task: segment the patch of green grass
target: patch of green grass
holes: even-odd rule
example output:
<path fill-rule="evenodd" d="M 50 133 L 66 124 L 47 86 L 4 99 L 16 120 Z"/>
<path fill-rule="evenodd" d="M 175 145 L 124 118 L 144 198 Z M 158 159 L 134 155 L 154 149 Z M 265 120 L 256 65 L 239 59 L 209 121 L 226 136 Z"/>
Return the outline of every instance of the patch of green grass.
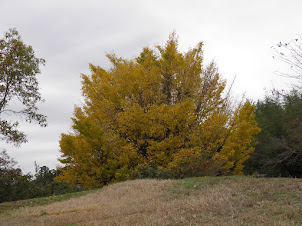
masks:
<path fill-rule="evenodd" d="M 68 193 L 62 195 L 58 195 L 45 197 L 31 199 L 15 201 L 11 202 L 0 203 L 0 215 L 9 215 L 9 211 L 23 207 L 29 207 L 45 205 L 66 200 L 73 198 L 83 196 L 97 191 L 100 189 L 93 189 L 95 190 L 90 190 L 78 192 Z"/>
<path fill-rule="evenodd" d="M 182 180 L 179 181 L 179 185 L 181 188 L 188 189 L 193 189 L 200 186 L 205 186 L 212 185 L 216 184 L 219 180 L 218 177 L 194 177 L 190 178 L 186 178 Z"/>
<path fill-rule="evenodd" d="M 199 187 L 212 186 L 224 182 L 232 182 L 239 181 L 237 180 L 243 177 L 237 176 L 232 176 L 214 177 L 210 177 L 206 176 L 204 177 L 195 177 L 187 178 L 180 180 L 179 181 L 179 187 L 185 189 L 192 190 Z"/>
<path fill-rule="evenodd" d="M 208 187 L 212 187 L 218 184 L 227 183 L 232 183 L 242 179 L 244 177 L 238 176 L 223 176 L 219 177 L 209 176 L 206 176 L 202 177 L 196 177 L 186 178 L 179 180 L 177 180 L 177 185 L 173 187 L 168 191 L 171 192 L 175 198 L 177 198 L 183 195 L 189 195 L 193 192 L 200 189 Z"/>
<path fill-rule="evenodd" d="M 49 214 L 45 211 L 41 213 L 40 216 L 43 216 Z"/>

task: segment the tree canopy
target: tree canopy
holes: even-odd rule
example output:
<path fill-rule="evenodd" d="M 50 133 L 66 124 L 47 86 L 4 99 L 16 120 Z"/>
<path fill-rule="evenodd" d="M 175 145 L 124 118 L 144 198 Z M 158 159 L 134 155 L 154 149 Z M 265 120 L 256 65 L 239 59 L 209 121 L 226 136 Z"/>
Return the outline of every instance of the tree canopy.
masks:
<path fill-rule="evenodd" d="M 262 130 L 257 136 L 258 144 L 247 163 L 248 163 L 247 172 L 251 173 L 254 171 L 271 176 L 281 176 L 302 177 L 302 94 L 295 90 L 293 90 L 289 93 L 283 94 L 275 90 L 271 96 L 267 95 L 265 99 L 257 103 L 255 112 L 257 121 Z"/>
<path fill-rule="evenodd" d="M 82 75 L 82 87 L 85 105 L 75 107 L 73 120 L 73 133 L 61 135 L 60 146 L 61 156 L 60 160 L 65 166 L 61 168 L 62 173 L 57 179 L 75 184 L 79 183 L 89 187 L 101 186 L 116 181 L 124 180 L 132 177 L 143 167 L 152 167 L 159 171 L 163 170 L 167 171 L 174 177 L 214 175 L 242 174 L 243 164 L 253 150 L 255 143 L 254 136 L 260 131 L 254 118 L 254 106 L 247 102 L 241 104 L 234 109 L 230 107 L 228 97 L 223 94 L 226 86 L 226 81 L 222 79 L 214 62 L 204 67 L 203 58 L 202 43 L 184 53 L 178 52 L 178 41 L 175 34 L 171 35 L 164 46 L 158 46 L 154 49 L 145 47 L 137 58 L 128 60 L 120 58 L 112 54 L 106 55 L 112 64 L 112 68 L 106 70 L 98 66 L 90 65 L 91 75 Z"/>
<path fill-rule="evenodd" d="M 18 121 L 12 122 L 4 117 L 8 115 L 22 115 L 27 122 L 37 122 L 42 126 L 46 126 L 46 118 L 44 115 L 37 113 L 38 109 L 36 105 L 38 101 L 42 101 L 41 95 L 39 92 L 38 82 L 35 76 L 40 73 L 39 65 L 44 65 L 45 60 L 40 58 L 36 58 L 32 47 L 23 43 L 21 37 L 16 29 L 10 29 L 0 41 L 0 139 L 18 145 L 26 141 L 26 135 L 17 129 L 18 125 Z"/>

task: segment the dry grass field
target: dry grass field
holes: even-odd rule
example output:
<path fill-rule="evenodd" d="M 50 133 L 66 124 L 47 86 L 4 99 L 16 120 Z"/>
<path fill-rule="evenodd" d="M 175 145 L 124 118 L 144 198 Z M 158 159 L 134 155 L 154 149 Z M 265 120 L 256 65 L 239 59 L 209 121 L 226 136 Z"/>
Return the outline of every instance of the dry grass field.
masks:
<path fill-rule="evenodd" d="M 91 193 L 87 193 L 80 197 L 75 197 L 68 200 L 54 202 L 44 205 L 37 204 L 32 206 L 14 207 L 5 203 L 0 205 L 0 225 L 302 225 L 302 179 L 278 178 L 227 177 L 203 177 L 201 178 L 191 178 L 180 180 L 153 180 L 149 179 L 128 181 L 111 185 Z"/>

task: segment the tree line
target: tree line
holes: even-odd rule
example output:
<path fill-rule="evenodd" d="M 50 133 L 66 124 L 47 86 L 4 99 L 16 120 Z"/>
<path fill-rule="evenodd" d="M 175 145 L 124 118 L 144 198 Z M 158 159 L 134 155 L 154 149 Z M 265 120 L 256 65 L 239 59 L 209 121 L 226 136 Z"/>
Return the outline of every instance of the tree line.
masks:
<path fill-rule="evenodd" d="M 82 191 L 84 187 L 80 186 L 73 186 L 69 184 L 59 182 L 54 180 L 61 172 L 56 169 L 49 169 L 48 167 L 44 166 L 41 167 L 35 163 L 35 174 L 29 174 L 31 173 L 26 174 L 22 173 L 21 169 L 15 166 L 17 163 L 14 159 L 10 158 L 5 150 L 0 153 L 0 202 L 6 202 L 24 199 L 28 199 L 53 195 L 58 195 L 70 192 Z"/>
<path fill-rule="evenodd" d="M 256 172 L 269 176 L 278 177 L 276 176 L 289 177 L 302 177 L 302 94 L 295 90 L 288 93 L 281 93 L 277 91 L 273 91 L 271 95 L 265 97 L 265 99 L 257 102 L 255 114 L 256 114 L 256 120 L 262 131 L 255 137 L 258 142 L 255 148 L 255 150 L 251 155 L 246 164 L 246 173 L 250 174 Z"/>

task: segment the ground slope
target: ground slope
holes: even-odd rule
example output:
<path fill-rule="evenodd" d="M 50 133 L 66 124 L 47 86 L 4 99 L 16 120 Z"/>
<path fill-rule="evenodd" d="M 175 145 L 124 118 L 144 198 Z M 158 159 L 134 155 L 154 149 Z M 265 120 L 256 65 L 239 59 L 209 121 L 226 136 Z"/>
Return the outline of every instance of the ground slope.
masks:
<path fill-rule="evenodd" d="M 153 180 L 149 179 L 130 181 L 114 184 L 84 196 L 42 206 L 24 207 L 2 212 L 0 216 L 0 225 L 72 225 L 76 224 L 83 225 L 302 225 L 302 179 L 278 178 L 227 177 L 204 177 L 202 178 L 190 178 L 182 180 Z"/>

